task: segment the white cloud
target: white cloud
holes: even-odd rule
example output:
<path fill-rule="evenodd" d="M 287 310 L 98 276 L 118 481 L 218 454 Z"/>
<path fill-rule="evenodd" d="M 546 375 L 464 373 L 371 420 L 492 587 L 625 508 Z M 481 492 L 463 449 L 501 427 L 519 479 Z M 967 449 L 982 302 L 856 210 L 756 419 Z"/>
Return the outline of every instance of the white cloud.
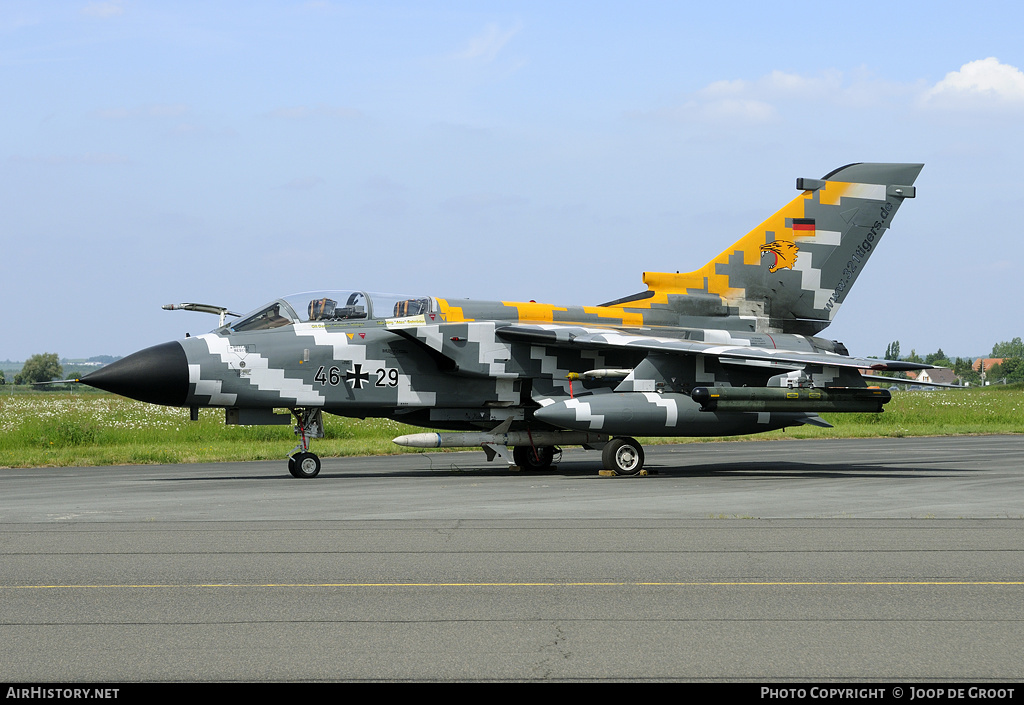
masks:
<path fill-rule="evenodd" d="M 841 72 L 827 71 L 815 76 L 806 76 L 775 70 L 753 80 L 736 79 L 715 81 L 689 95 L 678 105 L 657 111 L 654 114 L 674 120 L 716 123 L 747 124 L 747 125 L 775 122 L 790 104 L 833 104 L 843 102 L 849 93 L 861 91 L 861 79 L 846 83 Z"/>
<path fill-rule="evenodd" d="M 638 116 L 686 123 L 720 126 L 726 129 L 777 124 L 795 119 L 806 121 L 839 119 L 871 111 L 877 114 L 899 115 L 914 107 L 952 112 L 959 111 L 986 111 L 990 114 L 1017 117 L 1024 108 L 1024 71 L 991 57 L 967 63 L 934 85 L 919 81 L 895 81 L 880 77 L 863 66 L 846 72 L 830 69 L 807 75 L 773 70 L 753 79 L 725 79 L 714 81 L 695 91 L 682 95 L 677 103 L 653 110 L 638 112 Z"/>
<path fill-rule="evenodd" d="M 741 79 L 716 81 L 698 91 L 696 95 L 711 100 L 718 100 L 725 96 L 747 100 L 755 100 L 769 102 L 780 99 L 811 98 L 837 94 L 849 88 L 843 86 L 843 75 L 837 71 L 827 71 L 818 76 L 804 76 L 775 70 L 751 82 Z"/>
<path fill-rule="evenodd" d="M 980 101 L 984 103 L 1024 104 L 1024 72 L 1012 65 L 1000 63 L 994 56 L 965 64 L 957 71 L 950 72 L 924 95 L 924 101 L 929 104 L 953 107 L 969 107 L 976 104 Z"/>
<path fill-rule="evenodd" d="M 523 24 L 519 23 L 509 29 L 503 30 L 497 24 L 489 23 L 482 33 L 470 39 L 465 49 L 455 54 L 455 58 L 470 60 L 480 60 L 486 63 L 494 60 L 503 47 L 521 30 Z"/>
<path fill-rule="evenodd" d="M 741 98 L 725 98 L 699 103 L 690 104 L 697 116 L 703 119 L 714 121 L 722 120 L 737 121 L 747 123 L 763 123 L 774 119 L 777 113 L 775 108 L 769 103 L 755 99 Z"/>
<path fill-rule="evenodd" d="M 88 4 L 81 10 L 82 14 L 103 18 L 116 16 L 124 13 L 121 0 L 112 0 L 105 2 L 93 2 Z"/>
<path fill-rule="evenodd" d="M 731 96 L 740 94 L 748 90 L 750 86 L 749 82 L 739 79 L 734 80 L 722 80 L 711 83 L 699 92 L 709 96 L 727 95 Z"/>
<path fill-rule="evenodd" d="M 832 97 L 837 96 L 850 89 L 852 84 L 844 85 L 844 78 L 842 73 L 836 70 L 828 70 L 816 76 L 804 76 L 775 70 L 759 79 L 757 83 L 758 88 L 765 96 L 784 97 L 820 97 L 825 96 Z"/>

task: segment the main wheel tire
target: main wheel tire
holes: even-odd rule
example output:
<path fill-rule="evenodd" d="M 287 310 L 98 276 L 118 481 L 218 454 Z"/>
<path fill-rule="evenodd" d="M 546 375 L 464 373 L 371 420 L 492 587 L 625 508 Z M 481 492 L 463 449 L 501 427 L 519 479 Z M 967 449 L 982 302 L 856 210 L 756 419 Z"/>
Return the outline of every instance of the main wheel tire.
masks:
<path fill-rule="evenodd" d="M 289 469 L 294 477 L 301 479 L 311 478 L 315 477 L 319 474 L 321 467 L 321 463 L 319 458 L 316 454 L 305 452 L 307 453 L 299 453 L 292 457 L 289 463 Z"/>
<path fill-rule="evenodd" d="M 535 448 L 531 446 L 515 446 L 513 449 L 513 460 L 521 469 L 529 471 L 541 471 L 549 469 L 553 461 L 556 449 L 552 446 L 543 446 Z"/>
<path fill-rule="evenodd" d="M 644 454 L 641 444 L 632 438 L 625 437 L 613 438 L 606 444 L 602 452 L 603 466 L 621 476 L 635 476 L 641 472 L 644 462 Z"/>

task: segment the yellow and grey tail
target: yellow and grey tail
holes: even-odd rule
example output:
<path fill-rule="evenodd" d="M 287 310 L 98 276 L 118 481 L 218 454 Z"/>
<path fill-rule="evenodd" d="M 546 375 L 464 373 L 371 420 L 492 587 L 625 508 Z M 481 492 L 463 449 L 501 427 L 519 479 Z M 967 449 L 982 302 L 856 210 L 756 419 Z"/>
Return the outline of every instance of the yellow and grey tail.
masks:
<path fill-rule="evenodd" d="M 839 168 L 820 179 L 797 179 L 797 187 L 802 193 L 699 270 L 687 273 L 646 272 L 643 277 L 649 291 L 604 305 L 632 309 L 672 309 L 683 316 L 734 315 L 757 317 L 758 329 L 790 333 L 814 334 L 828 326 L 905 198 L 915 197 L 913 184 L 924 165 L 920 164 L 857 163 Z"/>

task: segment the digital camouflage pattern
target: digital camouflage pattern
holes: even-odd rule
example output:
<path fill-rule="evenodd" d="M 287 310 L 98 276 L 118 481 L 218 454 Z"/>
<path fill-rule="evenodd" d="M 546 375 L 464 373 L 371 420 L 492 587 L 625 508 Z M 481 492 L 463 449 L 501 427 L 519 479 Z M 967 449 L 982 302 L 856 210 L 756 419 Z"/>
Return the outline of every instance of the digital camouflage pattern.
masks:
<path fill-rule="evenodd" d="M 859 164 L 839 168 L 821 179 L 798 179 L 799 195 L 699 270 L 687 273 L 645 272 L 646 291 L 595 306 L 559 306 L 539 303 L 380 295 L 359 291 L 316 292 L 281 298 L 207 334 L 145 349 L 81 379 L 85 383 L 148 402 L 186 407 L 224 407 L 230 423 L 288 423 L 276 410 L 286 410 L 296 417 L 300 443 L 288 464 L 293 476 L 306 478 L 319 472 L 319 459 L 309 451 L 309 439 L 322 434 L 321 412 L 353 417 L 389 417 L 406 423 L 470 434 L 416 434 L 395 440 L 410 445 L 477 445 L 517 466 L 543 468 L 552 463 L 554 446 L 576 443 L 603 448 L 604 465 L 617 473 L 634 474 L 644 466 L 642 448 L 629 436 L 699 436 L 745 434 L 804 424 L 824 425 L 817 411 L 880 411 L 889 395 L 854 392 L 865 388 L 860 369 L 921 369 L 928 365 L 849 357 L 844 345 L 817 336 L 832 320 L 905 199 L 915 197 L 914 183 L 923 164 Z M 791 391 L 809 388 L 828 390 L 816 396 Z M 224 310 L 183 303 L 198 310 Z"/>

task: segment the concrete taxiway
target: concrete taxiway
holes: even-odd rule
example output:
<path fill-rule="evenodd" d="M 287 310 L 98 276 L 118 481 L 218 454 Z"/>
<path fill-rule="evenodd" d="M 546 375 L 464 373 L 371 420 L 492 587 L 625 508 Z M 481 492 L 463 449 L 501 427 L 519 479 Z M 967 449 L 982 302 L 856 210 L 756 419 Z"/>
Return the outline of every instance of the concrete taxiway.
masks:
<path fill-rule="evenodd" d="M 293 480 L 280 462 L 0 471 L 0 680 L 17 681 L 492 679 L 1015 680 L 1024 677 L 1024 550 L 1024 436 L 985 437 L 728 443 L 649 447 L 647 465 L 658 474 L 641 478 L 600 478 L 598 454 L 568 450 L 556 470 L 540 475 L 510 473 L 478 452 L 325 460 L 320 478 Z"/>

